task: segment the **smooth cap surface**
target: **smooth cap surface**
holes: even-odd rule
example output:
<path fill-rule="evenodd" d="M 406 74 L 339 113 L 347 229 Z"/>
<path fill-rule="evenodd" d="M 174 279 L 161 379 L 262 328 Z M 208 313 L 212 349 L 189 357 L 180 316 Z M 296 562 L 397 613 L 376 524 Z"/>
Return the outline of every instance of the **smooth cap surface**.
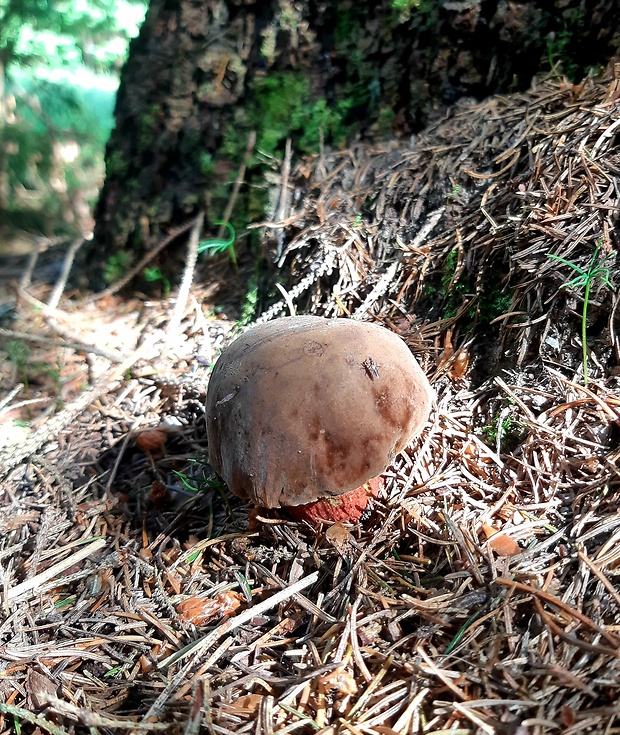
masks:
<path fill-rule="evenodd" d="M 294 506 L 345 493 L 382 473 L 396 455 L 420 433 L 430 413 L 433 393 L 427 379 L 405 342 L 391 331 L 377 325 L 350 320 L 305 316 L 283 318 L 252 327 L 223 351 L 216 364 L 208 386 L 206 407 L 210 463 L 237 496 L 248 498 L 265 507 Z"/>

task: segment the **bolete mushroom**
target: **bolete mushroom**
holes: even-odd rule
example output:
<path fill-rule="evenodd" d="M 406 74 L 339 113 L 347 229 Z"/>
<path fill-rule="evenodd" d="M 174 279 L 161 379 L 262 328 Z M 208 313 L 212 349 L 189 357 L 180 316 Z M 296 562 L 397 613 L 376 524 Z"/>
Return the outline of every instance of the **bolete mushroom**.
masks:
<path fill-rule="evenodd" d="M 221 353 L 210 378 L 206 402 L 209 461 L 235 494 L 268 508 L 306 505 L 320 499 L 335 498 L 358 488 L 382 473 L 398 453 L 418 435 L 429 417 L 433 393 L 427 378 L 403 340 L 388 329 L 373 324 L 344 319 L 304 316 L 285 317 L 250 328 Z"/>

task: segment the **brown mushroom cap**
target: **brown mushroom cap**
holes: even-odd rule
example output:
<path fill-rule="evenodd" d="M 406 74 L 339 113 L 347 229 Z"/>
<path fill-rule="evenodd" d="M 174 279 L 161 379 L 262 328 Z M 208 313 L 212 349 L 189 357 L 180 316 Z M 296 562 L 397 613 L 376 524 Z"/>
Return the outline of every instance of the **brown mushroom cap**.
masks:
<path fill-rule="evenodd" d="M 248 498 L 265 507 L 293 506 L 348 492 L 384 471 L 393 459 L 421 431 L 429 416 L 433 393 L 428 380 L 402 338 L 378 325 L 350 320 L 305 316 L 282 318 L 250 328 L 223 351 L 214 368 L 207 391 L 206 412 L 210 463 L 237 496 Z"/>

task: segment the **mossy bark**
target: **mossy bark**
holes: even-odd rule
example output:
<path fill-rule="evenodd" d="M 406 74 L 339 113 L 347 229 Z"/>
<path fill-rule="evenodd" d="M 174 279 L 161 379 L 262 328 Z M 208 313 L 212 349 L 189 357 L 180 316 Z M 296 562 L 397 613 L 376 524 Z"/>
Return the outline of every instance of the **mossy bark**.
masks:
<path fill-rule="evenodd" d="M 466 94 L 478 97 L 527 87 L 535 73 L 560 61 L 577 75 L 589 64 L 603 63 L 620 49 L 620 8 L 615 0 L 550 0 L 546 3 L 505 0 L 324 0 L 308 2 L 285 0 L 152 0 L 141 34 L 133 43 L 123 74 L 116 107 L 116 127 L 108 144 L 106 181 L 99 200 L 91 262 L 100 266 L 110 254 L 129 250 L 136 259 L 145 248 L 206 205 L 208 222 L 220 220 L 251 130 L 257 133 L 257 150 L 281 157 L 286 137 L 291 137 L 296 155 L 317 151 L 321 135 L 326 144 L 344 146 L 353 136 L 386 137 L 416 132 L 447 104 Z M 242 196 L 232 219 L 238 226 L 263 217 L 266 198 Z M 256 185 L 264 172 L 254 158 L 247 176 Z"/>

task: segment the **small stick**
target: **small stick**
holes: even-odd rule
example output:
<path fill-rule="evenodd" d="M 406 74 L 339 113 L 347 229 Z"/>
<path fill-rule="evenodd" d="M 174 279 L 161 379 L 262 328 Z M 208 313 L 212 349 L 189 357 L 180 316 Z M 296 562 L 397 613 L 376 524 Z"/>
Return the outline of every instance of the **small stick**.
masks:
<path fill-rule="evenodd" d="M 49 248 L 67 240 L 62 236 L 52 238 L 48 238 L 44 236 L 41 236 L 36 238 L 25 269 L 19 283 L 20 288 L 25 289 L 31 284 L 32 275 L 40 254 Z"/>
<path fill-rule="evenodd" d="M 239 194 L 240 188 L 244 180 L 246 170 L 256 142 L 256 131 L 251 131 L 248 136 L 245 154 L 243 159 L 228 202 L 222 218 L 222 223 L 218 231 L 217 239 L 223 239 L 226 232 L 226 225 L 229 221 L 237 199 Z"/>
<path fill-rule="evenodd" d="M 289 202 L 288 189 L 288 182 L 290 174 L 290 168 L 292 153 L 291 139 L 287 138 L 281 178 L 281 190 L 276 217 L 276 221 L 280 222 L 285 219 Z M 278 231 L 276 237 L 278 241 L 276 254 L 278 261 L 282 255 L 284 239 L 284 235 L 282 231 Z"/>
<path fill-rule="evenodd" d="M 23 721 L 36 726 L 42 730 L 49 732 L 52 735 L 69 735 L 68 731 L 54 724 L 45 718 L 34 715 L 32 712 L 16 706 L 0 703 L 0 713 L 11 716 L 17 720 Z"/>
<path fill-rule="evenodd" d="M 24 341 L 37 343 L 49 346 L 53 346 L 70 349 L 80 352 L 95 354 L 105 358 L 111 362 L 117 363 L 121 363 L 127 358 L 119 352 L 100 349 L 86 343 L 56 340 L 33 334 L 0 328 L 0 336 Z"/>
<path fill-rule="evenodd" d="M 603 573 L 585 553 L 581 551 L 578 552 L 578 557 L 593 573 L 605 587 L 615 600 L 617 605 L 620 607 L 620 596 L 610 581 Z"/>
<path fill-rule="evenodd" d="M 288 308 L 291 316 L 295 316 L 296 312 L 294 303 L 289 293 L 281 284 L 276 282 L 275 284 L 278 289 L 281 293 Z"/>
<path fill-rule="evenodd" d="M 48 306 L 54 309 L 56 308 L 64 291 L 66 284 L 76 254 L 86 239 L 82 237 L 75 240 L 68 249 L 64 259 L 61 273 L 48 300 Z"/>
<path fill-rule="evenodd" d="M 98 538 L 88 545 L 68 557 L 64 560 L 53 565 L 47 569 L 33 577 L 9 589 L 6 595 L 6 601 L 11 601 L 26 595 L 36 594 L 37 588 L 61 574 L 67 569 L 91 555 L 102 548 L 107 544 L 106 539 Z"/>
<path fill-rule="evenodd" d="M 39 254 L 42 250 L 41 244 L 36 243 L 29 256 L 25 271 L 23 273 L 19 284 L 20 288 L 25 289 L 30 285 L 32 279 L 32 275 L 38 259 Z"/>
<path fill-rule="evenodd" d="M 93 711 L 79 707 L 68 701 L 60 699 L 56 696 L 51 694 L 45 698 L 50 707 L 63 716 L 90 728 L 90 733 L 97 732 L 97 728 L 128 730 L 134 730 L 139 732 L 156 731 L 170 732 L 170 723 L 138 723 L 128 718 L 114 717 L 107 714 Z M 48 725 L 48 730 L 52 733 L 66 733 L 62 730 L 52 731 Z"/>
<path fill-rule="evenodd" d="M 12 399 L 25 387 L 23 383 L 19 383 L 2 399 L 0 401 L 0 415 L 5 412 L 5 407 L 9 404 Z M 7 410 L 12 410 L 13 407 L 9 407 Z"/>
<path fill-rule="evenodd" d="M 166 330 L 166 347 L 169 347 L 171 340 L 179 334 L 181 321 L 185 310 L 194 276 L 198 255 L 198 248 L 200 236 L 204 220 L 204 212 L 200 212 L 194 222 L 188 242 L 185 268 L 178 291 L 174 311 Z"/>

